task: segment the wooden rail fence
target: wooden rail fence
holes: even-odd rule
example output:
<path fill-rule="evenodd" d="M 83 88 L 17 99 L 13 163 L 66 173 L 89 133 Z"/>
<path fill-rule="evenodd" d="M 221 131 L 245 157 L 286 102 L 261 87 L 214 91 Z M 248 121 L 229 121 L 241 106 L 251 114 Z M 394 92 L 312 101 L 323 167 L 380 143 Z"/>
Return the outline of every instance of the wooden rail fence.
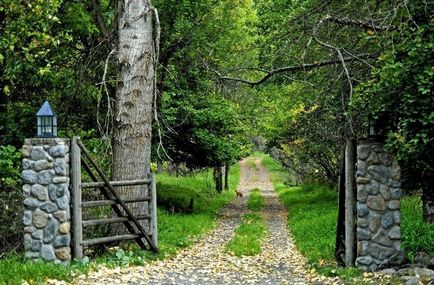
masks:
<path fill-rule="evenodd" d="M 78 137 L 73 137 L 71 144 L 71 174 L 72 196 L 72 224 L 73 230 L 72 234 L 73 256 L 78 259 L 83 258 L 83 247 L 93 245 L 104 243 L 128 240 L 135 240 L 142 249 L 149 249 L 154 252 L 158 252 L 157 210 L 155 174 L 153 174 L 147 179 L 124 181 L 109 181 L 107 177 L 84 146 Z M 96 238 L 87 240 L 83 239 L 83 228 L 87 227 L 115 223 L 123 223 L 130 234 Z M 148 196 L 132 199 L 121 199 L 113 187 L 128 186 L 137 186 L 143 185 L 149 188 Z M 111 217 L 88 220 L 83 221 L 82 212 L 83 208 L 99 207 L 102 206 L 110 206 L 117 217 Z M 133 215 L 127 205 L 128 203 L 149 202 L 149 214 L 138 216 Z M 95 188 L 100 190 L 105 200 L 89 201 L 82 201 L 82 189 Z M 82 166 L 93 181 L 85 183 L 81 182 L 81 172 Z M 146 231 L 139 221 L 148 219 L 149 223 L 149 231 Z"/>

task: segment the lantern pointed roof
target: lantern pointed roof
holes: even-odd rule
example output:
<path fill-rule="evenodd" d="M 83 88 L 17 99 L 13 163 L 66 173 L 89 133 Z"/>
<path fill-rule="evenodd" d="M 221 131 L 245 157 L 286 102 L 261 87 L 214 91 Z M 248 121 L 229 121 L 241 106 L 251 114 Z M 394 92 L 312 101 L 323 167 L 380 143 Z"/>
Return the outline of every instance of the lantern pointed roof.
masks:
<path fill-rule="evenodd" d="M 55 116 L 55 114 L 53 110 L 52 110 L 50 105 L 48 101 L 45 101 L 41 108 L 39 110 L 36 115 L 39 116 Z"/>

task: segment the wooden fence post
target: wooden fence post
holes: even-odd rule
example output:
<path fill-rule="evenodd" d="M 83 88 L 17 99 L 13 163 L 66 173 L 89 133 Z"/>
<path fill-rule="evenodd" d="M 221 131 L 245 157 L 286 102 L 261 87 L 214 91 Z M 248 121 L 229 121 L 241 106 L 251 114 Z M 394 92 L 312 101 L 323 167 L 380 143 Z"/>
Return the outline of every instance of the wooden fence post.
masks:
<path fill-rule="evenodd" d="M 77 137 L 73 137 L 71 144 L 71 168 L 72 200 L 72 211 L 73 241 L 73 254 L 74 258 L 78 259 L 82 259 L 83 255 L 82 240 L 82 219 L 81 196 L 81 152 L 79 147 L 77 143 Z"/>
<path fill-rule="evenodd" d="M 354 190 L 354 181 L 355 175 L 354 171 L 355 167 L 355 156 L 354 152 L 355 148 L 355 144 L 354 140 L 347 139 L 346 143 L 345 156 L 345 221 L 345 263 L 347 267 L 354 266 L 354 262 L 355 258 L 354 254 L 355 244 L 355 217 L 354 212 L 355 207 Z"/>
<path fill-rule="evenodd" d="M 152 240 L 155 246 L 158 247 L 158 232 L 157 211 L 157 202 L 156 181 L 156 176 L 155 174 L 151 174 L 151 194 L 150 192 L 151 200 L 150 210 L 151 218 L 151 228 Z"/>

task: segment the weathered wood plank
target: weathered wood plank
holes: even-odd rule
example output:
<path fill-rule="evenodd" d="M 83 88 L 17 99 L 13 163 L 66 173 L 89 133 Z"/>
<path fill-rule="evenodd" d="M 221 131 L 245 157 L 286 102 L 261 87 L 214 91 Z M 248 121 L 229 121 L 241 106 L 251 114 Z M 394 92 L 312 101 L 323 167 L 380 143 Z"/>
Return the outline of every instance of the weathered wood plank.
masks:
<path fill-rule="evenodd" d="M 88 240 L 84 240 L 82 243 L 83 246 L 87 246 L 99 244 L 104 243 L 120 241 L 136 239 L 141 237 L 141 235 L 139 234 L 130 234 L 126 235 L 111 236 L 107 237 L 99 238 Z"/>
<path fill-rule="evenodd" d="M 110 184 L 110 182 L 104 173 L 99 167 L 87 150 L 81 142 L 80 140 L 77 140 L 77 143 L 80 148 L 95 169 L 97 171 L 99 175 L 106 184 L 106 186 L 110 191 L 111 193 L 119 203 L 125 212 L 132 220 L 134 224 L 143 236 L 148 243 L 152 251 L 158 253 L 158 249 L 150 238 L 142 226 L 137 220 L 132 213 L 128 207 L 122 200 L 114 189 Z"/>
<path fill-rule="evenodd" d="M 147 185 L 151 183 L 150 179 L 145 179 L 141 180 L 121 181 L 111 181 L 110 184 L 114 187 L 126 186 L 143 185 Z M 106 185 L 106 183 L 104 182 L 90 182 L 88 183 L 82 183 L 81 187 L 84 188 L 93 188 L 102 187 Z"/>
<path fill-rule="evenodd" d="M 90 167 L 86 162 L 86 161 L 82 160 L 82 162 L 83 166 L 88 173 L 92 180 L 97 181 L 97 177 L 95 175 L 92 171 Z M 136 234 L 136 231 L 133 226 L 129 221 L 124 221 L 126 222 L 123 222 L 128 231 L 132 234 Z M 123 214 L 118 204 L 112 204 L 111 206 L 112 208 L 118 216 L 123 216 Z M 106 189 L 105 187 L 99 187 L 100 190 L 106 199 L 112 199 L 111 195 L 110 194 Z M 146 245 L 140 237 L 138 237 L 135 239 L 139 246 L 144 250 L 147 248 Z"/>
<path fill-rule="evenodd" d="M 151 229 L 152 239 L 156 247 L 158 247 L 158 234 L 157 207 L 157 203 L 156 182 L 156 178 L 155 174 L 151 174 L 151 194 L 150 192 L 151 200 L 150 207 L 151 221 L 150 219 L 151 226 L 150 224 Z"/>
<path fill-rule="evenodd" d="M 117 204 L 119 203 L 115 200 L 111 199 L 110 200 L 106 200 L 90 201 L 86 201 L 81 203 L 82 207 L 85 208 L 94 207 L 112 205 Z M 141 198 L 129 199 L 122 200 L 126 203 L 133 203 L 140 202 L 151 201 L 151 197 L 145 197 Z"/>
<path fill-rule="evenodd" d="M 71 144 L 71 165 L 72 203 L 72 216 L 73 230 L 72 234 L 73 242 L 73 257 L 79 259 L 83 258 L 82 239 L 82 219 L 81 196 L 81 154 L 79 146 L 77 144 L 78 137 L 73 137 Z"/>
<path fill-rule="evenodd" d="M 94 226 L 99 225 L 116 223 L 121 222 L 130 221 L 132 220 L 128 217 L 124 216 L 125 217 L 122 217 L 104 218 L 98 219 L 83 221 L 83 227 Z M 136 219 L 138 220 L 151 219 L 151 215 L 146 215 L 142 216 L 137 216 Z"/>

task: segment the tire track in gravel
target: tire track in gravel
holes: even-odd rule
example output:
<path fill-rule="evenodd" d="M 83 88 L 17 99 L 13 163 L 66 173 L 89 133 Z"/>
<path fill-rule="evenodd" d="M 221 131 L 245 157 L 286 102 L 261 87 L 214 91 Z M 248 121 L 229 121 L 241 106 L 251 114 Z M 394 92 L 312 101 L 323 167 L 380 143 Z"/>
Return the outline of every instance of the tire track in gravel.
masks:
<path fill-rule="evenodd" d="M 313 276 L 306 271 L 306 262 L 303 256 L 297 251 L 287 228 L 287 217 L 285 209 L 278 199 L 268 176 L 267 170 L 263 167 L 259 158 L 249 158 L 254 160 L 255 167 L 251 167 L 251 163 L 246 159 L 240 162 L 241 174 L 238 190 L 243 193 L 243 197 L 239 197 L 222 210 L 216 228 L 192 246 L 181 251 L 173 258 L 157 261 L 141 266 L 111 269 L 101 266 L 98 271 L 91 272 L 87 276 L 81 275 L 72 283 L 77 284 L 190 284 L 284 284 L 341 284 L 340 280 Z M 268 228 L 268 235 L 262 246 L 261 254 L 254 256 L 237 257 L 225 252 L 225 245 L 234 236 L 234 231 L 240 224 L 242 215 L 248 212 L 246 205 L 247 197 L 253 188 L 259 188 L 267 203 L 260 215 L 265 217 Z"/>

